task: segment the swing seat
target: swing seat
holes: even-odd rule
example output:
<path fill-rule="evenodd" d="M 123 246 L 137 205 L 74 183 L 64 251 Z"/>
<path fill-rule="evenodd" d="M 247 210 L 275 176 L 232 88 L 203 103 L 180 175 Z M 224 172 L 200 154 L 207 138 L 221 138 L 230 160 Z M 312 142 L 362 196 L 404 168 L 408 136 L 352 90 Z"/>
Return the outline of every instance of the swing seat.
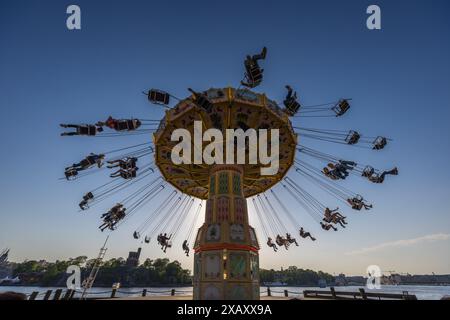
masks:
<path fill-rule="evenodd" d="M 139 239 L 140 238 L 140 234 L 136 231 L 133 233 L 133 237 L 136 239 Z"/>
<path fill-rule="evenodd" d="M 336 117 L 339 117 L 343 115 L 349 110 L 350 106 L 349 101 L 345 99 L 341 99 L 333 108 L 332 106 L 332 110 L 336 113 Z"/>
<path fill-rule="evenodd" d="M 384 148 L 387 144 L 387 138 L 380 136 L 378 136 L 373 142 L 373 150 L 380 150 Z"/>
<path fill-rule="evenodd" d="M 159 90 L 155 89 L 151 89 L 148 93 L 148 100 L 151 102 L 155 104 L 164 105 L 168 105 L 170 101 L 170 95 L 166 92 Z"/>
<path fill-rule="evenodd" d="M 371 166 L 366 166 L 363 171 L 362 174 L 363 177 L 368 177 L 372 176 L 375 172 L 375 169 Z"/>
<path fill-rule="evenodd" d="M 83 200 L 88 201 L 94 199 L 94 196 L 92 192 L 88 192 L 84 197 L 83 195 Z"/>
<path fill-rule="evenodd" d="M 354 144 L 358 143 L 359 140 L 361 136 L 360 135 L 357 131 L 351 130 L 350 130 L 346 138 L 345 137 L 345 142 L 350 145 L 354 145 Z"/>
<path fill-rule="evenodd" d="M 262 82 L 263 77 L 262 68 L 261 70 L 259 66 L 254 66 L 247 70 L 247 71 L 245 75 L 247 81 L 249 85 L 249 87 L 253 88 L 257 86 Z"/>
<path fill-rule="evenodd" d="M 78 171 L 75 169 L 71 169 L 73 168 L 69 169 L 65 171 L 65 175 L 66 179 L 71 180 L 75 179 L 78 174 Z"/>
<path fill-rule="evenodd" d="M 203 95 L 200 95 L 195 99 L 195 103 L 201 108 L 205 110 L 209 113 L 211 112 L 213 106 L 211 102 L 204 96 Z"/>
<path fill-rule="evenodd" d="M 145 237 L 144 242 L 148 244 L 150 242 L 150 238 L 149 237 Z"/>
<path fill-rule="evenodd" d="M 290 99 L 289 101 L 286 101 L 284 111 L 290 116 L 294 116 L 299 110 L 301 106 L 299 102 L 294 99 Z"/>

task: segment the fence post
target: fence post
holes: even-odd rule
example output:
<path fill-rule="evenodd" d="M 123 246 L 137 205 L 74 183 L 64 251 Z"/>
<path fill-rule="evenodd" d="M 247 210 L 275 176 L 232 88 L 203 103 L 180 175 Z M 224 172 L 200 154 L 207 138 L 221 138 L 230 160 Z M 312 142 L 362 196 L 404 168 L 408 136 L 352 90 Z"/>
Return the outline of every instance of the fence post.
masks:
<path fill-rule="evenodd" d="M 70 296 L 72 293 L 72 289 L 67 289 L 64 295 L 62 300 L 69 300 Z"/>
<path fill-rule="evenodd" d="M 147 293 L 147 289 L 143 289 L 142 293 L 142 297 L 145 297 Z"/>
<path fill-rule="evenodd" d="M 288 290 L 284 290 L 284 296 L 287 297 L 288 297 Z"/>
<path fill-rule="evenodd" d="M 330 289 L 333 299 L 336 299 L 336 295 L 334 287 L 330 287 Z"/>
<path fill-rule="evenodd" d="M 50 296 L 51 296 L 52 290 L 47 290 L 47 291 L 44 296 L 43 299 L 44 300 L 49 300 Z"/>
<path fill-rule="evenodd" d="M 362 299 L 367 300 L 367 296 L 364 289 L 363 288 L 359 288 L 359 291 L 362 297 Z"/>
<path fill-rule="evenodd" d="M 115 288 L 113 288 L 111 294 L 110 298 L 115 298 L 116 293 L 117 289 Z"/>
<path fill-rule="evenodd" d="M 59 300 L 62 292 L 62 289 L 57 289 L 55 292 L 53 299 L 54 300 Z"/>
<path fill-rule="evenodd" d="M 72 300 L 76 292 L 76 290 L 72 290 L 72 291 L 69 297 L 69 300 Z"/>
<path fill-rule="evenodd" d="M 171 296 L 175 296 L 175 289 L 172 289 L 171 292 Z"/>
<path fill-rule="evenodd" d="M 28 300 L 35 300 L 36 298 L 39 293 L 38 291 L 33 291 L 30 296 Z"/>
<path fill-rule="evenodd" d="M 271 292 L 270 287 L 267 287 L 267 294 L 270 298 L 271 295 Z"/>

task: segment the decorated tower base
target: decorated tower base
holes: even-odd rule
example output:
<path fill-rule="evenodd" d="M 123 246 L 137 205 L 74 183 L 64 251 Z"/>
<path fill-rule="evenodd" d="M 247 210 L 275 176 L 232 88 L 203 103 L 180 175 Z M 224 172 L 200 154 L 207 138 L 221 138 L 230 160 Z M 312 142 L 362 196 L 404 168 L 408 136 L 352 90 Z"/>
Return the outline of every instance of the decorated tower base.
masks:
<path fill-rule="evenodd" d="M 248 218 L 247 203 L 244 196 L 242 184 L 243 180 L 243 167 L 236 165 L 217 165 L 210 168 L 209 195 L 206 205 L 205 223 L 199 228 L 195 243 L 193 294 L 195 299 L 206 300 L 222 299 L 231 300 L 256 300 L 260 298 L 259 283 L 259 258 L 258 254 L 259 246 L 254 229 L 249 225 Z"/>

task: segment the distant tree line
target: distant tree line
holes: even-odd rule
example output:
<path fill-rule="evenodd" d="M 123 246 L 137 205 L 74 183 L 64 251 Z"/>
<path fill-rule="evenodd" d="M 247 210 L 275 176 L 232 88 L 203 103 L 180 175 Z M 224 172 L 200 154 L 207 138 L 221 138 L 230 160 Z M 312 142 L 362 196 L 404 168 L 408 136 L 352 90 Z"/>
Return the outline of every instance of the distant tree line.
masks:
<path fill-rule="evenodd" d="M 291 266 L 286 269 L 277 270 L 269 269 L 271 270 L 260 269 L 260 281 L 263 286 L 264 283 L 279 282 L 286 283 L 287 285 L 296 286 L 317 286 L 320 280 L 324 280 L 327 284 L 334 283 L 334 276 L 330 274 L 320 271 L 316 272 L 312 270 L 298 268 L 294 266 Z"/>
<path fill-rule="evenodd" d="M 113 258 L 103 262 L 95 282 L 95 286 L 100 286 L 109 287 L 116 282 L 120 282 L 123 287 L 179 286 L 192 284 L 192 278 L 190 270 L 183 269 L 179 261 L 171 261 L 166 258 L 159 258 L 154 260 L 146 259 L 143 263 L 136 267 L 126 265 L 126 260 L 122 258 Z M 51 286 L 65 286 L 68 275 L 66 271 L 69 265 L 76 265 L 80 266 L 82 274 L 82 279 L 87 278 L 94 263 L 95 259 L 88 260 L 86 255 L 66 260 L 58 260 L 55 262 L 48 262 L 44 260 L 39 261 L 31 260 L 20 263 L 12 263 L 14 277 L 19 276 L 22 285 Z M 316 272 L 308 269 L 301 269 L 291 265 L 288 269 L 274 270 L 260 269 L 260 279 L 262 286 L 266 283 L 280 282 L 295 286 L 317 286 L 320 280 L 324 280 L 329 284 L 334 282 L 334 277 L 330 274 L 320 271 Z"/>
<path fill-rule="evenodd" d="M 120 282 L 122 286 L 126 287 L 151 286 L 160 286 L 169 285 L 173 286 L 182 285 L 189 285 L 192 283 L 190 270 L 183 269 L 178 261 L 171 261 L 166 258 L 159 258 L 154 260 L 146 259 L 141 265 L 134 267 L 126 265 L 126 260 L 122 258 L 114 258 L 103 262 L 95 282 L 95 286 L 102 286 L 109 287 L 116 282 Z M 96 259 L 87 260 L 86 256 L 81 256 L 76 258 L 63 261 L 49 262 L 43 260 L 39 261 L 32 260 L 19 263 L 14 263 L 13 270 L 13 276 L 19 276 L 22 285 L 55 286 L 65 286 L 68 275 L 66 272 L 68 266 L 72 265 L 76 265 L 80 266 L 82 274 L 82 279 L 87 278 Z"/>

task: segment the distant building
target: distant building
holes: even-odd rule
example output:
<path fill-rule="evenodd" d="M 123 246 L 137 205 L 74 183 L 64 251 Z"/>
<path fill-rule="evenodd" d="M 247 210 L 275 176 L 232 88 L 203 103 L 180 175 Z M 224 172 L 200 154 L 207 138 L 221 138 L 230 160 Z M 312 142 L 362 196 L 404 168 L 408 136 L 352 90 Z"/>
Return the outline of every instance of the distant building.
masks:
<path fill-rule="evenodd" d="M 126 261 L 126 265 L 130 267 L 137 267 L 139 264 L 139 260 L 141 252 L 141 248 L 138 248 L 137 252 L 130 251 L 128 257 Z"/>
<path fill-rule="evenodd" d="M 346 286 L 347 284 L 347 280 L 345 274 L 341 274 L 343 273 L 339 274 L 339 275 L 335 277 L 334 282 L 335 280 L 335 285 L 338 286 Z"/>

